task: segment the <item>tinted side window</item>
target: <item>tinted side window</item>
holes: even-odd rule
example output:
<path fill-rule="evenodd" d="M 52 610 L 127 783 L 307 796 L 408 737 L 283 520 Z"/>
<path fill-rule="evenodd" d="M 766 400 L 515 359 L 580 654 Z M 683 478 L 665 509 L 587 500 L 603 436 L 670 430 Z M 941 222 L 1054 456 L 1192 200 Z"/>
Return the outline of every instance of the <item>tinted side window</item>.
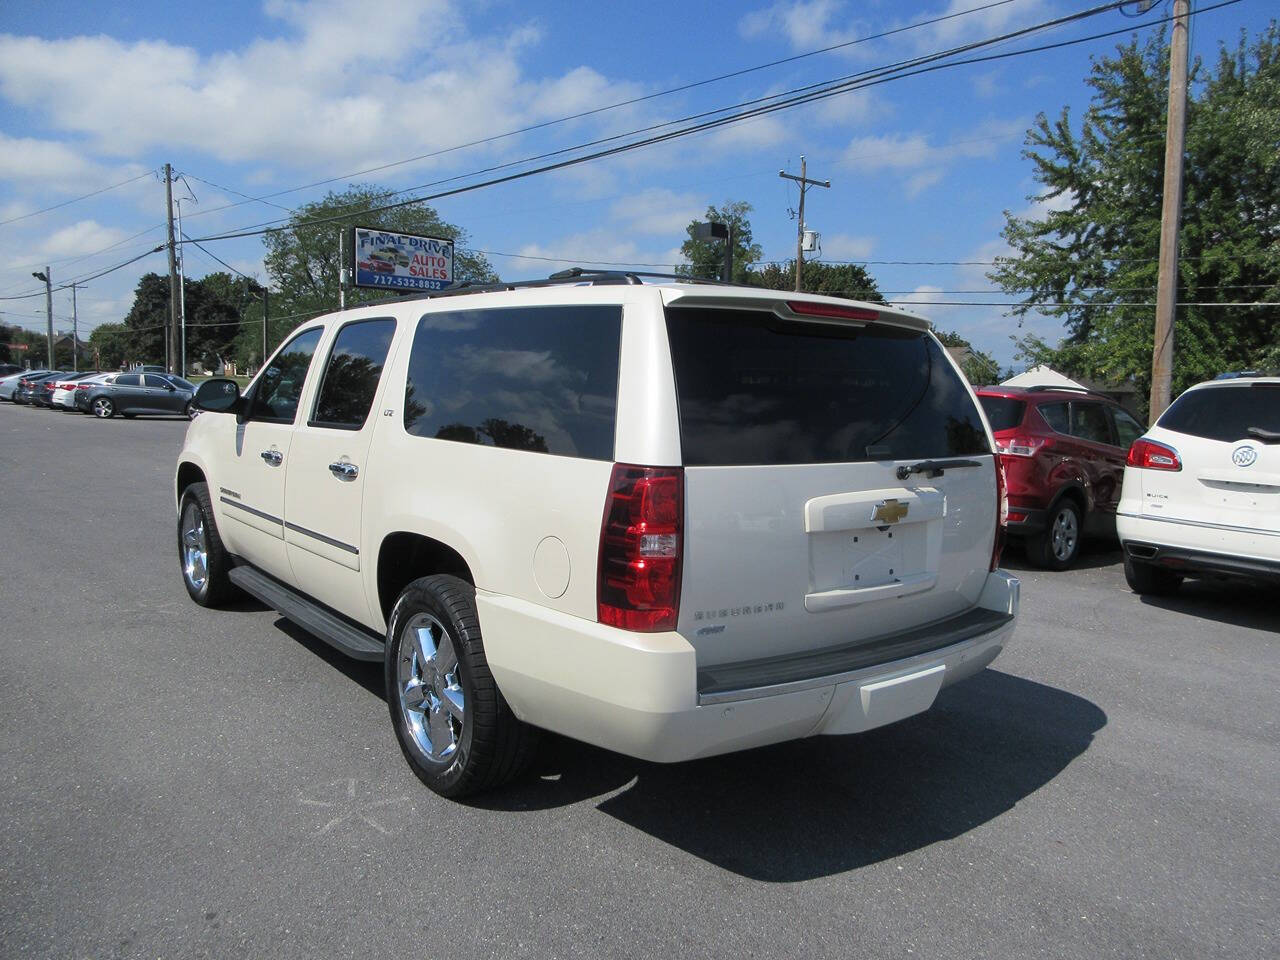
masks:
<path fill-rule="evenodd" d="M 474 310 L 423 315 L 415 332 L 406 385 L 404 421 L 407 432 L 420 436 L 607 461 L 613 458 L 615 417 L 622 307 L 587 305 Z"/>
<path fill-rule="evenodd" d="M 1053 430 L 1065 435 L 1070 433 L 1068 403 L 1054 403 L 1040 404 L 1037 408 L 1041 415 Z"/>
<path fill-rule="evenodd" d="M 143 385 L 150 388 L 167 389 L 171 384 L 167 378 L 153 374 L 148 374 L 143 376 Z"/>
<path fill-rule="evenodd" d="M 316 327 L 303 332 L 288 343 L 259 377 L 254 386 L 250 418 L 272 422 L 291 423 L 294 418 L 302 389 L 311 360 L 322 333 L 322 328 Z"/>
<path fill-rule="evenodd" d="M 395 329 L 395 320 L 389 318 L 352 322 L 340 328 L 333 345 L 320 387 L 311 425 L 358 430 L 366 423 Z"/>
<path fill-rule="evenodd" d="M 1101 404 L 1073 400 L 1071 404 L 1071 435 L 1088 441 L 1105 444 L 1113 444 L 1105 409 Z"/>
<path fill-rule="evenodd" d="M 1132 417 L 1123 410 L 1113 408 L 1112 412 L 1120 446 L 1127 449 L 1133 442 L 1145 432 L 1144 428 Z"/>
<path fill-rule="evenodd" d="M 114 381 L 115 385 L 125 387 L 137 387 L 141 385 L 141 379 L 140 375 L 134 374 L 119 375 Z"/>
<path fill-rule="evenodd" d="M 666 313 L 679 405 L 683 462 L 687 465 L 795 464 L 915 459 L 990 453 L 982 418 L 963 380 L 956 375 L 937 342 L 926 333 L 885 325 L 852 326 L 789 322 L 763 310 L 668 307 Z"/>

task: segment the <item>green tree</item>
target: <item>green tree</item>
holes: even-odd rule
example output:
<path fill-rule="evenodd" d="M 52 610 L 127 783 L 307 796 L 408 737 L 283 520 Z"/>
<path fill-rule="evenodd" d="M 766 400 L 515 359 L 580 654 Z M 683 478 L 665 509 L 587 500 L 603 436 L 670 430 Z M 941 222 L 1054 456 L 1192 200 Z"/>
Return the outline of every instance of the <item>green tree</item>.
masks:
<path fill-rule="evenodd" d="M 962 371 L 972 385 L 986 385 L 998 382 L 1001 378 L 999 365 L 990 354 L 976 349 L 969 341 L 954 331 L 935 329 L 935 334 L 944 346 L 958 353 L 957 360 Z"/>
<path fill-rule="evenodd" d="M 733 283 L 746 283 L 750 267 L 762 258 L 762 248 L 753 241 L 751 224 L 748 215 L 753 208 L 747 201 L 727 201 L 719 208 L 709 205 L 703 221 L 691 221 L 686 230 L 688 236 L 680 250 L 686 262 L 677 266 L 675 272 L 687 276 L 716 279 L 720 278 L 724 260 L 724 240 L 716 239 L 705 240 L 694 238 L 695 227 L 701 222 L 717 222 L 729 225 L 733 247 Z"/>
<path fill-rule="evenodd" d="M 804 292 L 842 297 L 880 303 L 885 302 L 875 280 L 863 265 L 856 264 L 830 264 L 819 261 L 804 262 L 802 274 L 802 286 Z M 791 260 L 778 264 L 766 264 L 762 269 L 749 272 L 746 283 L 776 290 L 794 290 L 795 262 Z"/>
<path fill-rule="evenodd" d="M 1134 40 L 1095 62 L 1087 82 L 1094 93 L 1077 132 L 1066 109 L 1053 121 L 1041 113 L 1024 143 L 1041 191 L 1030 198 L 1043 206 L 1027 218 L 1007 214 L 1003 236 L 1015 252 L 998 260 L 989 277 L 1007 292 L 1022 297 L 1015 315 L 1038 309 L 1063 319 L 1066 337 L 1057 344 L 1030 335 L 1018 342 L 1019 359 L 1098 379 L 1135 380 L 1143 394 L 1149 392 L 1162 186 L 1169 48 L 1162 33 L 1141 44 Z M 1274 20 L 1252 43 L 1220 50 L 1215 67 L 1207 71 L 1198 60 L 1192 67 L 1188 111 L 1177 300 L 1176 330 L 1174 392 L 1226 369 L 1250 367 L 1280 346 L 1280 31 Z M 1265 302 L 1263 307 L 1193 306 L 1233 302 Z"/>
<path fill-rule="evenodd" d="M 419 204 L 371 213 L 370 209 L 394 201 L 395 196 L 379 186 L 351 185 L 342 194 L 330 192 L 321 200 L 298 207 L 287 227 L 264 235 L 267 252 L 264 260 L 271 283 L 271 313 L 282 320 L 272 323 L 272 348 L 294 325 L 319 314 L 337 309 L 339 302 L 339 234 L 356 225 L 412 234 L 449 238 L 455 241 L 454 269 L 456 282 L 495 282 L 499 279 L 485 256 L 466 250 L 466 231 L 442 220 L 433 208 Z M 348 306 L 383 299 L 387 294 L 378 290 L 350 289 L 347 296 Z"/>
<path fill-rule="evenodd" d="M 88 338 L 89 350 L 91 357 L 96 350 L 98 367 L 105 370 L 117 369 L 122 364 L 131 359 L 133 354 L 130 348 L 132 335 L 124 323 L 103 323 L 94 328 Z"/>

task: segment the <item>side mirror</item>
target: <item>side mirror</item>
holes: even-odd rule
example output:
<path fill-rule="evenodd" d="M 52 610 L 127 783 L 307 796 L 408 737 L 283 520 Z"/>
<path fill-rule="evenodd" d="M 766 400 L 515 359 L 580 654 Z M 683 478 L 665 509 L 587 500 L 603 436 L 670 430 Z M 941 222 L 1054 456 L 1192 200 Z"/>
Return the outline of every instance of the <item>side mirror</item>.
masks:
<path fill-rule="evenodd" d="M 200 409 L 208 412 L 239 413 L 241 405 L 241 396 L 238 383 L 232 379 L 222 378 L 212 378 L 199 385 L 193 397 L 192 403 Z"/>

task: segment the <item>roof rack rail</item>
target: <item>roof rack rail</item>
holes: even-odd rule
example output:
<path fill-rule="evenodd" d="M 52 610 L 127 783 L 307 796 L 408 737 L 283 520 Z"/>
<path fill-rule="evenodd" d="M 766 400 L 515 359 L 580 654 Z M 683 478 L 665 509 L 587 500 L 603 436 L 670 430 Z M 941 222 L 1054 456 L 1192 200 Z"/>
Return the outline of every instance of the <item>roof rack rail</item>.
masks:
<path fill-rule="evenodd" d="M 1060 391 L 1090 395 L 1102 397 L 1109 397 L 1105 392 L 1096 390 L 1081 386 L 1074 385 L 1052 384 L 1037 384 L 1026 386 L 1024 389 L 1028 391 Z"/>
<path fill-rule="evenodd" d="M 672 273 L 661 273 L 645 271 L 617 271 L 595 270 L 573 267 L 552 274 L 544 279 L 483 284 L 462 283 L 440 291 L 425 291 L 387 298 L 363 306 L 456 296 L 474 293 L 502 292 L 526 288 L 546 287 L 567 284 L 613 285 L 618 284 L 637 285 L 642 283 L 642 278 L 670 279 L 689 283 L 725 286 L 743 286 L 716 280 Z"/>

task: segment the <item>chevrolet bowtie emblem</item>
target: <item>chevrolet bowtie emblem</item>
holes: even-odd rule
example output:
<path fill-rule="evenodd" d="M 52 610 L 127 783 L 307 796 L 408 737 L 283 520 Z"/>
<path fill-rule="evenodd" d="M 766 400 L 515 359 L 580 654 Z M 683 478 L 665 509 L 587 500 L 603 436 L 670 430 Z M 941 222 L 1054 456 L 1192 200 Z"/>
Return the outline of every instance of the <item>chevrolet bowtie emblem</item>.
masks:
<path fill-rule="evenodd" d="M 908 515 L 909 504 L 901 502 L 895 499 L 887 499 L 877 505 L 872 514 L 872 520 L 886 524 L 896 523 Z"/>

